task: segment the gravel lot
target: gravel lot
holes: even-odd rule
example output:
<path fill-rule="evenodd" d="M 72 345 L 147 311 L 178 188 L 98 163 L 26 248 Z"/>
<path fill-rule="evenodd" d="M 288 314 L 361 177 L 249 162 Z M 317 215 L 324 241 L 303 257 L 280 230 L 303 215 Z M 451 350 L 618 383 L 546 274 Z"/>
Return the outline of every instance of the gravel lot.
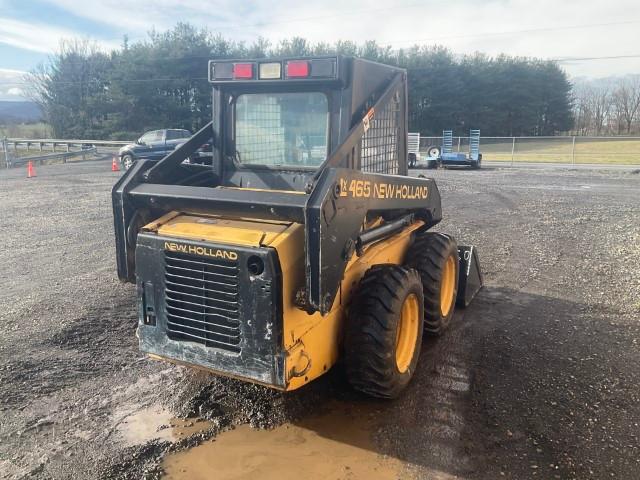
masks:
<path fill-rule="evenodd" d="M 438 341 L 426 340 L 417 375 L 404 396 L 395 402 L 373 402 L 349 391 L 338 368 L 303 390 L 284 395 L 259 387 L 207 376 L 145 359 L 137 350 L 134 286 L 120 284 L 116 276 L 109 190 L 117 177 L 106 161 L 38 167 L 38 178 L 26 180 L 23 170 L 0 171 L 0 271 L 0 478 L 153 478 L 160 475 L 159 461 L 166 452 L 188 448 L 242 422 L 264 429 L 341 409 L 357 419 L 362 411 L 372 420 L 370 450 L 404 462 L 403 477 L 444 479 L 547 478 L 638 478 L 640 455 L 640 173 L 629 171 L 489 168 L 478 172 L 459 170 L 416 172 L 436 177 L 442 194 L 445 220 L 437 229 L 454 234 L 460 243 L 477 245 L 487 286 L 468 310 L 458 313 L 450 331 Z M 137 440 L 125 434 L 137 415 L 159 406 L 176 415 L 207 419 L 206 427 L 179 440 L 163 439 L 157 429 Z M 327 430 L 321 434 L 341 439 L 339 432 Z"/>

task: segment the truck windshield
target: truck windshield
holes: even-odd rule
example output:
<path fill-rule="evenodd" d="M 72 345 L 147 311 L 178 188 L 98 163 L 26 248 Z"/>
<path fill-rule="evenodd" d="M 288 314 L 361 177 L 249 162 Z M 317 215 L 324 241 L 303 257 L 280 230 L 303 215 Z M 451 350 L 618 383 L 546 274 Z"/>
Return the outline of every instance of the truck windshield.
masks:
<path fill-rule="evenodd" d="M 237 159 L 244 164 L 271 166 L 310 167 L 317 167 L 326 159 L 328 144 L 328 102 L 325 94 L 317 92 L 296 93 L 241 94 L 237 99 L 235 109 L 235 146 Z"/>

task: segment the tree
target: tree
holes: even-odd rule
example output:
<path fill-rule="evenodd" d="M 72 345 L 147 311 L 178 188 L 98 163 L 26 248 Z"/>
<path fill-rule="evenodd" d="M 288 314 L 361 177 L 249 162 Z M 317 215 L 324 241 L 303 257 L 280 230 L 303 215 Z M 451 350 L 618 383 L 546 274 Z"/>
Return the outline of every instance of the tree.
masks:
<path fill-rule="evenodd" d="M 640 76 L 632 76 L 634 77 L 623 78 L 619 83 L 613 94 L 613 99 L 618 117 L 624 122 L 624 126 L 627 134 L 631 133 L 632 125 L 640 113 Z"/>
<path fill-rule="evenodd" d="M 410 129 L 426 135 L 439 135 L 444 128 L 465 131 L 471 128 L 481 128 L 484 135 L 551 135 L 572 128 L 572 107 L 571 86 L 564 72 L 553 62 L 505 56 L 491 57 L 480 54 L 458 57 L 442 46 L 418 46 L 397 50 L 369 41 L 359 45 L 348 41 L 312 43 L 301 37 L 287 39 L 274 46 L 261 37 L 249 46 L 228 40 L 219 34 L 184 23 L 179 23 L 168 31 L 151 31 L 144 41 L 131 42 L 125 37 L 121 47 L 105 54 L 86 42 L 75 41 L 64 44 L 48 63 L 34 70 L 29 77 L 33 96 L 43 108 L 55 136 L 64 137 L 132 139 L 147 130 L 170 127 L 197 130 L 211 119 L 211 88 L 207 80 L 207 60 L 235 58 L 262 58 L 268 56 L 303 56 L 337 54 L 357 56 L 405 68 L 408 76 L 408 100 Z"/>

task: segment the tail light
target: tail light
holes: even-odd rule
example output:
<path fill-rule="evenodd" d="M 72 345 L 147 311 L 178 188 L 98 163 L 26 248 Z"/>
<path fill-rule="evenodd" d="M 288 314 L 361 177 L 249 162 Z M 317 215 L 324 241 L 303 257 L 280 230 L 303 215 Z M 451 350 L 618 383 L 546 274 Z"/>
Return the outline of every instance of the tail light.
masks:
<path fill-rule="evenodd" d="M 285 73 L 287 78 L 305 78 L 309 76 L 309 63 L 306 61 L 286 61 Z"/>
<path fill-rule="evenodd" d="M 233 67 L 233 79 L 253 79 L 254 75 L 254 65 L 251 63 L 236 63 Z"/>

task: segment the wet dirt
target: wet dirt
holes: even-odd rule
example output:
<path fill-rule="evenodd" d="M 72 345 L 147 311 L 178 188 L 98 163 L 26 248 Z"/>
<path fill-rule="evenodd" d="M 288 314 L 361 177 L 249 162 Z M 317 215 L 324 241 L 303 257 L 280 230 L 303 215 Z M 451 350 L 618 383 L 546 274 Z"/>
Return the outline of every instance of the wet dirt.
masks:
<path fill-rule="evenodd" d="M 375 450 L 373 436 L 378 412 L 373 409 L 355 408 L 351 405 L 335 403 L 327 406 L 330 413 L 314 415 L 294 423 L 287 423 L 270 430 L 255 429 L 246 424 L 218 435 L 215 439 L 188 450 L 168 455 L 161 464 L 165 474 L 163 478 L 175 480 L 206 480 L 215 472 L 215 478 L 221 480 L 236 480 L 260 478 L 266 480 L 306 479 L 311 480 L 373 478 L 383 480 L 393 480 L 403 476 L 404 464 L 395 458 L 379 455 Z"/>
<path fill-rule="evenodd" d="M 228 443 L 224 458 L 234 455 L 241 469 L 255 460 L 234 449 L 234 442 L 252 443 L 258 451 L 301 437 L 318 458 L 338 457 L 346 452 L 384 470 L 364 476 L 377 479 L 388 466 L 397 478 L 442 479 L 638 479 L 640 455 L 640 176 L 629 172 L 493 168 L 480 171 L 414 171 L 435 177 L 443 199 L 444 219 L 437 229 L 453 234 L 461 244 L 477 245 L 487 285 L 468 310 L 458 312 L 448 332 L 438 340 L 425 338 L 416 374 L 404 395 L 392 402 L 375 402 L 350 391 L 339 366 L 301 390 L 284 394 L 261 387 L 198 373 L 145 358 L 137 349 L 135 287 L 117 282 L 109 191 L 117 177 L 107 162 L 87 162 L 80 165 L 42 166 L 37 178 L 26 180 L 19 170 L 0 171 L 0 238 L 4 248 L 0 250 L 0 479 L 157 479 L 172 468 L 170 462 L 206 451 L 202 458 L 219 455 L 218 448 Z M 281 477 L 296 466 L 284 469 L 264 463 Z M 218 462 L 202 472 L 216 479 Z M 332 473 L 349 478 L 347 469 Z"/>
<path fill-rule="evenodd" d="M 199 417 L 193 418 L 177 418 L 167 409 L 157 404 L 142 409 L 136 405 L 131 405 L 123 407 L 118 407 L 114 413 L 114 418 L 118 433 L 127 445 L 133 446 L 156 440 L 175 442 L 189 437 L 197 433 L 204 432 L 214 427 L 210 422 L 203 420 Z"/>

